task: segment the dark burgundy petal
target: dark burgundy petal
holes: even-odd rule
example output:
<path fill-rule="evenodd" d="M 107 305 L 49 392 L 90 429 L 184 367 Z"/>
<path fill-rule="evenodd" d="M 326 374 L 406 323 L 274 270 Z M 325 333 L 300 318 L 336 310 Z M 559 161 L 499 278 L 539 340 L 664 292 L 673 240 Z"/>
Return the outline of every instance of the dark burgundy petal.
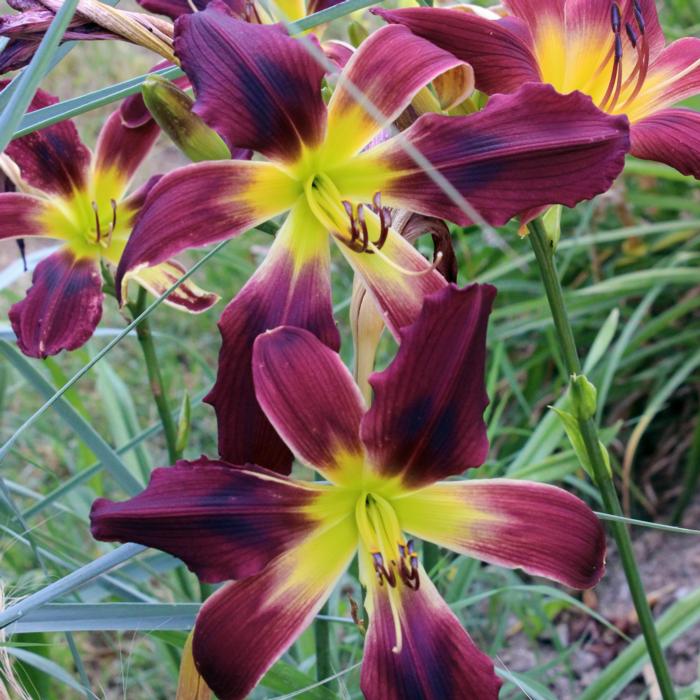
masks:
<path fill-rule="evenodd" d="M 357 546 L 357 536 L 353 517 L 349 514 L 336 524 L 321 526 L 305 540 L 269 564 L 260 574 L 224 587 L 207 600 L 197 617 L 194 630 L 193 649 L 197 669 L 220 700 L 244 700 L 265 672 L 284 652 L 310 623 L 325 601 L 350 561 Z"/>
<path fill-rule="evenodd" d="M 133 175 L 154 144 L 160 132 L 158 125 L 152 120 L 144 122 L 141 126 L 130 127 L 125 123 L 121 109 L 117 109 L 106 121 L 100 132 L 95 150 L 94 171 L 95 186 L 99 189 L 103 180 L 109 189 L 115 189 L 113 197 L 117 198 L 122 195 Z M 115 187 L 119 187 L 121 191 L 116 191 Z"/>
<path fill-rule="evenodd" d="M 626 117 L 606 115 L 595 107 L 590 98 L 577 92 L 562 96 L 549 85 L 528 84 L 512 95 L 496 95 L 482 112 L 462 117 L 449 117 L 432 114 L 424 115 L 402 134 L 423 154 L 438 172 L 445 176 L 474 209 L 490 224 L 502 225 L 514 216 L 533 209 L 557 203 L 570 207 L 606 191 L 623 168 L 625 154 L 629 147 L 629 127 Z M 387 204 L 454 221 L 463 225 L 471 223 L 471 217 L 436 184 L 426 171 L 418 167 L 396 137 L 361 156 L 394 174 L 382 188 L 382 198 Z"/>
<path fill-rule="evenodd" d="M 81 142 L 74 124 L 71 120 L 65 120 L 58 123 L 14 140 L 7 147 L 4 153 L 19 165 L 23 179 L 31 185 L 50 193 L 68 196 L 76 189 L 80 189 L 84 187 L 91 156 L 89 149 Z M 57 103 L 58 99 L 40 89 L 33 99 L 28 111 L 33 111 Z M 0 90 L 7 85 L 7 81 L 0 81 Z"/>
<path fill-rule="evenodd" d="M 539 82 L 540 74 L 536 59 L 529 45 L 521 37 L 528 29 L 523 26 L 520 31 L 514 32 L 509 25 L 454 9 L 438 8 L 408 8 L 393 10 L 375 8 L 371 11 L 389 22 L 404 25 L 416 34 L 471 65 L 474 70 L 477 89 L 489 94 L 499 92 L 513 92 L 527 82 Z"/>
<path fill-rule="evenodd" d="M 376 398 L 361 422 L 361 435 L 371 462 L 386 477 L 400 476 L 406 487 L 419 487 L 482 464 L 488 451 L 488 441 L 482 415 L 488 403 L 485 387 L 485 343 L 488 318 L 496 291 L 492 286 L 474 284 L 462 289 L 450 285 L 426 298 L 423 309 L 415 323 L 402 329 L 402 342 L 394 360 L 387 369 L 369 377 Z"/>
<path fill-rule="evenodd" d="M 180 17 L 176 25 L 175 49 L 185 71 L 193 84 L 197 98 L 195 111 L 221 135 L 231 149 L 241 148 L 254 150 L 274 159 L 293 162 L 300 154 L 303 146 L 313 147 L 319 144 L 324 133 L 326 111 L 320 89 L 324 70 L 301 42 L 286 35 L 279 26 L 266 26 L 251 24 L 232 18 L 215 1 L 204 11 Z"/>
<path fill-rule="evenodd" d="M 633 124 L 630 131 L 632 140 L 631 153 L 640 158 L 666 163 L 684 174 L 700 179 L 700 113 L 689 109 L 668 109 L 660 111 Z"/>
<path fill-rule="evenodd" d="M 7 191 L 9 192 L 0 192 L 0 239 L 19 238 L 34 236 L 44 236 L 51 237 L 51 233 L 41 219 L 42 214 L 46 212 L 46 203 L 41 199 L 32 195 Z M 2 182 L 2 173 L 0 173 L 0 182 Z"/>
<path fill-rule="evenodd" d="M 18 345 L 24 354 L 32 357 L 43 358 L 56 354 L 62 350 L 73 350 L 83 345 L 92 335 L 102 315 L 102 279 L 99 267 L 95 261 L 87 258 L 76 260 L 69 250 L 62 249 L 43 260 L 34 270 L 31 287 L 25 298 L 11 307 L 9 318 L 17 338 Z"/>
<path fill-rule="evenodd" d="M 371 586 L 370 623 L 366 639 L 361 678 L 361 688 L 366 700 L 497 700 L 501 682 L 495 674 L 492 660 L 478 649 L 421 567 L 420 572 L 421 586 L 416 592 L 400 584 L 395 598 L 402 639 L 397 641 L 394 616 L 386 587 Z"/>
<path fill-rule="evenodd" d="M 261 469 L 239 468 L 224 462 L 210 460 L 204 456 L 194 462 L 179 461 L 173 467 L 154 469 L 147 489 L 128 501 L 116 502 L 101 498 L 93 504 L 90 516 L 92 534 L 96 539 L 106 541 L 135 542 L 167 552 L 181 559 L 202 581 L 215 582 L 250 576 L 257 573 L 270 561 L 305 538 L 318 523 L 309 513 L 308 508 L 318 496 L 318 490 Z"/>
<path fill-rule="evenodd" d="M 604 571 L 606 544 L 604 529 L 596 516 L 584 502 L 560 488 L 540 483 L 502 479 L 474 479 L 462 482 L 454 481 L 439 483 L 396 500 L 395 508 L 403 528 L 414 535 L 471 557 L 510 568 L 521 568 L 531 574 L 549 578 L 574 588 L 590 588 L 599 581 Z"/>
<path fill-rule="evenodd" d="M 451 54 L 414 35 L 406 28 L 399 26 L 385 26 L 372 34 L 351 57 L 338 79 L 338 84 L 329 103 L 327 140 L 324 146 L 337 162 L 360 151 L 383 129 L 390 126 L 409 104 L 417 92 L 440 75 L 459 66 L 471 73 L 471 68 L 465 66 Z M 361 101 L 357 99 L 358 92 L 365 98 Z"/>
<path fill-rule="evenodd" d="M 232 237 L 291 207 L 298 195 L 295 190 L 296 184 L 287 175 L 270 163 L 238 161 L 208 161 L 179 168 L 162 177 L 149 191 L 119 264 L 115 280 L 118 292 L 123 293 L 130 271 L 163 262 L 189 248 L 202 246 Z"/>
<path fill-rule="evenodd" d="M 175 20 L 180 15 L 193 13 L 193 6 L 199 11 L 204 10 L 209 3 L 209 0 L 136 0 L 141 6 L 151 12 L 166 15 Z M 219 0 L 220 3 L 228 7 L 232 15 L 244 17 L 246 6 L 246 0 Z"/>
<path fill-rule="evenodd" d="M 216 410 L 218 424 L 219 452 L 222 458 L 234 463 L 253 463 L 287 474 L 292 463 L 292 454 L 272 426 L 258 404 L 253 384 L 252 363 L 253 343 L 259 334 L 282 325 L 305 328 L 335 351 L 341 342 L 333 319 L 330 286 L 328 233 L 315 220 L 306 206 L 298 206 L 292 212 L 282 228 L 264 262 L 225 310 L 219 323 L 222 340 L 216 383 L 206 399 Z"/>
<path fill-rule="evenodd" d="M 317 469 L 335 483 L 356 482 L 362 471 L 364 460 L 364 451 L 359 435 L 360 422 L 365 409 L 363 399 L 351 375 L 337 354 L 306 330 L 299 328 L 281 327 L 258 336 L 255 342 L 253 358 L 253 374 L 257 399 L 265 413 L 285 442 L 306 464 Z"/>

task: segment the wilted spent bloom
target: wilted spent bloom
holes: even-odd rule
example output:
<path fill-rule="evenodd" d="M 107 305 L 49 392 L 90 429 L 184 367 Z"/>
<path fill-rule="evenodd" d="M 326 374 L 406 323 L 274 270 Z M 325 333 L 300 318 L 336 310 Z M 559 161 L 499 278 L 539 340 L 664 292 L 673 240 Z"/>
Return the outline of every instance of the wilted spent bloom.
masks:
<path fill-rule="evenodd" d="M 666 46 L 654 0 L 503 0 L 508 16 L 470 14 L 455 8 L 410 8 L 395 10 L 373 9 L 386 20 L 401 24 L 472 65 L 475 71 L 477 88 L 489 94 L 514 92 L 526 83 L 547 82 L 563 94 L 579 91 L 590 96 L 598 107 L 610 114 L 627 116 L 631 124 L 631 154 L 641 158 L 663 162 L 685 174 L 700 178 L 700 112 L 685 108 L 673 108 L 674 104 L 700 93 L 700 38 L 685 37 Z"/>
<path fill-rule="evenodd" d="M 130 181 L 159 134 L 159 128 L 151 119 L 134 128 L 125 125 L 122 113 L 118 108 L 106 121 L 99 135 L 94 155 L 81 141 L 72 120 L 67 120 L 12 141 L 0 157 L 0 169 L 16 191 L 0 192 L 0 239 L 42 237 L 58 240 L 61 246 L 36 266 L 32 285 L 25 298 L 10 309 L 10 320 L 20 348 L 27 355 L 42 358 L 79 347 L 91 337 L 102 315 L 103 291 L 101 264 L 115 268 L 131 233 L 131 228 L 156 177 L 132 194 L 127 194 Z M 166 291 L 185 271 L 175 260 L 167 260 L 135 277 L 140 285 L 158 295 Z M 165 302 L 192 312 L 205 311 L 219 298 L 186 281 Z M 40 90 L 29 108 L 33 110 L 54 104 L 57 99 Z"/>
<path fill-rule="evenodd" d="M 605 533 L 587 504 L 562 489 L 540 483 L 502 479 L 441 480 L 482 464 L 489 448 L 482 414 L 488 402 L 484 386 L 485 334 L 494 288 L 474 285 L 462 290 L 450 284 L 427 298 L 417 321 L 404 329 L 402 343 L 390 368 L 370 378 L 375 398 L 369 410 L 339 357 L 305 329 L 282 327 L 259 336 L 254 345 L 253 372 L 258 400 L 281 436 L 302 462 L 318 471 L 328 482 L 298 481 L 255 466 L 237 466 L 205 458 L 154 471 L 147 490 L 122 504 L 99 498 L 91 511 L 91 529 L 97 539 L 140 542 L 180 557 L 203 581 L 217 582 L 235 578 L 206 601 L 196 618 L 192 650 L 198 671 L 220 700 L 242 700 L 317 614 L 356 554 L 368 618 L 360 685 L 367 700 L 496 700 L 501 683 L 489 658 L 478 649 L 432 583 L 420 560 L 416 537 L 490 563 L 524 570 L 580 589 L 595 585 L 604 571 Z"/>
<path fill-rule="evenodd" d="M 122 40 L 147 48 L 173 63 L 172 40 L 173 25 L 166 20 L 141 13 L 126 11 L 111 6 L 98 0 L 80 0 L 62 41 L 77 40 Z M 58 10 L 63 5 L 63 0 L 8 0 L 8 4 L 20 14 L 0 15 L 0 35 L 8 38 L 9 42 L 0 52 L 0 74 L 21 68 L 29 62 Z"/>

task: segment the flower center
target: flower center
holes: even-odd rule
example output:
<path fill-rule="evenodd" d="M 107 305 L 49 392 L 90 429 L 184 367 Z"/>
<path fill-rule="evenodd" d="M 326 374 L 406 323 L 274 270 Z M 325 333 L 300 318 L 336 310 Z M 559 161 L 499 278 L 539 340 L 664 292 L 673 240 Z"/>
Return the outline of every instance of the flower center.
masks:
<path fill-rule="evenodd" d="M 356 520 L 361 540 L 372 558 L 372 563 L 379 585 L 383 586 L 385 581 L 391 588 L 395 588 L 400 581 L 412 590 L 418 590 L 420 584 L 418 555 L 415 551 L 413 540 L 406 540 L 401 530 L 398 518 L 392 506 L 385 498 L 374 493 L 364 492 L 356 503 Z"/>
<path fill-rule="evenodd" d="M 332 180 L 324 174 L 316 174 L 306 181 L 305 192 L 308 203 L 315 216 L 331 233 L 339 241 L 355 252 L 372 254 L 381 249 L 386 241 L 391 223 L 391 211 L 382 205 L 380 192 L 374 194 L 372 205 L 367 206 L 361 203 L 355 206 L 350 201 L 344 200 Z M 366 214 L 367 208 L 377 216 L 377 222 L 368 222 Z M 374 241 L 369 233 L 372 228 L 378 229 Z"/>

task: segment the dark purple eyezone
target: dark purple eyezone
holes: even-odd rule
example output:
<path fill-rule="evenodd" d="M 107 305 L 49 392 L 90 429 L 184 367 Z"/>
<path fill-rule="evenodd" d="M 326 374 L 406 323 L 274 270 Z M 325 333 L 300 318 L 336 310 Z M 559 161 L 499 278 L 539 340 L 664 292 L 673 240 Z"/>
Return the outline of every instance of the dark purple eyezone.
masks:
<path fill-rule="evenodd" d="M 635 79 L 637 83 L 621 108 L 623 110 L 636 98 L 641 90 L 647 75 L 649 63 L 649 45 L 646 37 L 644 20 L 641 5 L 638 0 L 632 0 L 632 10 L 638 30 L 638 35 L 630 22 L 625 22 L 625 30 L 631 45 L 637 52 L 636 62 L 634 68 L 626 80 L 622 83 L 623 67 L 622 63 L 623 55 L 623 50 L 621 30 L 622 17 L 619 5 L 615 1 L 611 5 L 611 25 L 614 36 L 613 45 L 598 70 L 602 70 L 608 63 L 611 57 L 614 57 L 612 72 L 608 86 L 604 96 L 598 106 L 603 110 L 610 112 L 616 108 L 622 92 L 630 87 Z"/>
<path fill-rule="evenodd" d="M 364 211 L 365 205 L 360 202 L 355 209 L 350 201 L 344 200 L 342 204 L 350 220 L 350 241 L 343 241 L 353 252 L 373 254 L 374 250 L 370 249 L 369 235 Z M 368 208 L 380 218 L 380 234 L 377 240 L 372 242 L 372 247 L 380 250 L 386 241 L 392 221 L 392 214 L 390 209 L 382 206 L 381 201 L 381 195 L 378 191 L 373 198 L 373 203 Z"/>

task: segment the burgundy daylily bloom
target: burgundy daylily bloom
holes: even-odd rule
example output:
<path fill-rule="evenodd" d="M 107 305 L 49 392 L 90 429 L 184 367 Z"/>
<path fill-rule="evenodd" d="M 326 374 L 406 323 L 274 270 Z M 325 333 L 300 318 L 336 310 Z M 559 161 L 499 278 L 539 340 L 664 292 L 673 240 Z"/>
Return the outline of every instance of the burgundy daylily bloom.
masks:
<path fill-rule="evenodd" d="M 12 141 L 0 158 L 0 171 L 12 184 L 12 191 L 0 192 L 0 239 L 38 237 L 58 239 L 62 244 L 59 250 L 42 261 L 33 272 L 33 284 L 25 298 L 10 309 L 10 320 L 20 348 L 26 355 L 42 358 L 79 347 L 90 338 L 101 317 L 103 300 L 101 262 L 116 266 L 130 234 L 132 225 L 155 178 L 128 197 L 126 192 L 132 176 L 158 136 L 159 129 L 152 120 L 133 128 L 125 125 L 121 112 L 117 109 L 107 120 L 99 136 L 95 155 L 81 142 L 73 122 L 68 120 Z M 155 267 L 143 270 L 137 282 L 157 295 L 163 292 L 185 272 L 178 262 L 168 260 Z M 184 310 L 198 312 L 208 309 L 219 298 L 187 282 L 170 295 L 166 301 Z M 31 111 L 56 103 L 56 98 L 39 90 L 30 107 Z"/>
<path fill-rule="evenodd" d="M 631 153 L 640 158 L 666 163 L 684 174 L 700 178 L 700 112 L 671 106 L 700 92 L 700 39 L 691 36 L 666 45 L 653 0 L 503 0 L 510 15 L 494 20 L 449 8 L 411 8 L 395 10 L 372 10 L 389 22 L 401 24 L 472 65 L 475 71 L 477 88 L 489 94 L 514 92 L 527 82 L 547 82 L 564 94 L 579 91 L 589 95 L 600 109 L 615 115 L 625 115 L 630 119 Z"/>
<path fill-rule="evenodd" d="M 376 397 L 369 411 L 341 358 L 306 330 L 283 326 L 258 337 L 253 358 L 256 393 L 264 411 L 299 459 L 320 472 L 331 483 L 301 482 L 263 469 L 201 459 L 154 471 L 148 488 L 127 502 L 96 501 L 91 512 L 91 528 L 96 539 L 140 542 L 178 556 L 205 581 L 240 579 L 221 588 L 203 605 L 195 624 L 193 650 L 198 671 L 220 700 L 241 700 L 310 623 L 357 551 L 369 618 L 361 680 L 362 691 L 368 700 L 457 700 L 463 698 L 496 699 L 500 684 L 490 659 L 478 650 L 430 581 L 419 561 L 412 535 L 490 563 L 518 568 L 581 589 L 596 584 L 604 570 L 605 536 L 594 513 L 578 498 L 554 486 L 505 479 L 438 481 L 482 463 L 489 449 L 482 414 L 488 402 L 484 386 L 485 334 L 495 288 L 476 284 L 461 290 L 451 284 L 429 296 L 416 322 L 404 329 L 404 339 L 390 368 L 370 378 Z"/>
<path fill-rule="evenodd" d="M 175 51 L 196 92 L 195 112 L 220 134 L 229 147 L 255 150 L 268 160 L 197 163 L 166 175 L 152 190 L 122 258 L 116 279 L 120 288 L 136 272 L 182 250 L 230 238 L 274 216 L 290 211 L 263 265 L 225 311 L 219 324 L 223 339 L 216 384 L 207 399 L 217 409 L 220 457 L 235 463 L 256 463 L 285 473 L 293 458 L 255 401 L 250 361 L 254 339 L 263 331 L 283 324 L 306 328 L 335 350 L 340 340 L 331 314 L 329 235 L 364 282 L 393 333 L 414 320 L 425 295 L 445 285 L 443 278 L 392 228 L 388 207 L 406 209 L 467 224 L 472 220 L 430 179 L 438 174 L 448 179 L 488 222 L 499 225 L 519 213 L 557 201 L 571 205 L 605 190 L 620 171 L 628 141 L 626 118 L 605 116 L 580 94 L 563 98 L 546 86 L 529 86 L 516 95 L 499 98 L 479 116 L 449 118 L 429 114 L 400 135 L 373 145 L 376 136 L 391 125 L 423 87 L 450 70 L 471 70 L 465 64 L 401 27 L 385 27 L 367 39 L 344 66 L 327 107 L 320 89 L 325 70 L 311 53 L 313 39 L 295 40 L 276 27 L 239 22 L 218 2 L 211 2 L 204 11 L 180 16 L 176 23 Z M 432 171 L 421 170 L 406 154 L 402 144 L 407 141 L 432 162 Z M 354 85 L 383 116 L 357 102 L 347 85 Z"/>

